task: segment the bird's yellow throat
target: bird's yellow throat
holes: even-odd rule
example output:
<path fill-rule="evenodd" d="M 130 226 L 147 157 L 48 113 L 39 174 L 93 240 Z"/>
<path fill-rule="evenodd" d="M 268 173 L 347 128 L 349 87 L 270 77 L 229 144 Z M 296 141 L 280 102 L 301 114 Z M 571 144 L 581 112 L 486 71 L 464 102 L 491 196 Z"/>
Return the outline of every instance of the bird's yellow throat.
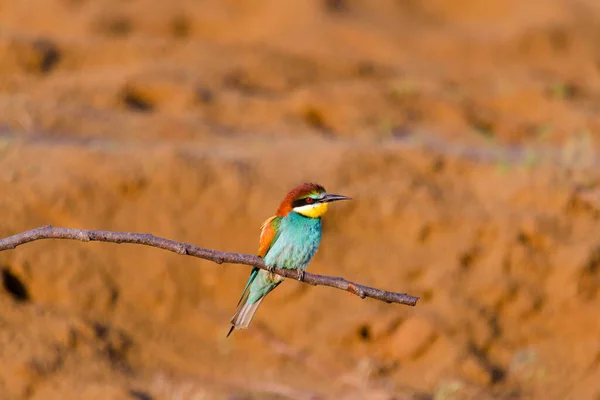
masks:
<path fill-rule="evenodd" d="M 295 208 L 294 211 L 304 216 L 311 218 L 319 218 L 327 212 L 328 208 L 328 203 L 320 203 L 313 205 L 308 205 L 300 207 Z"/>

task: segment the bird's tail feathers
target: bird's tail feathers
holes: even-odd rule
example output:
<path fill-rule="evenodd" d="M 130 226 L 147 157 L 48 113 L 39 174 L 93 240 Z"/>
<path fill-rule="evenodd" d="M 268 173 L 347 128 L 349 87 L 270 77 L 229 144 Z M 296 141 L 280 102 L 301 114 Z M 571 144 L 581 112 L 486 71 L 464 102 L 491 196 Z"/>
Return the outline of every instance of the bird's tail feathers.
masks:
<path fill-rule="evenodd" d="M 231 334 L 234 329 L 244 329 L 249 326 L 259 306 L 267 294 L 280 284 L 284 278 L 277 276 L 275 281 L 270 280 L 263 282 L 264 281 L 259 282 L 259 290 L 262 291 L 261 296 L 259 299 L 251 303 L 249 302 L 250 292 L 250 287 L 262 271 L 260 269 L 255 267 L 252 271 L 239 301 L 237 310 L 231 320 L 232 326 L 228 332 L 227 337 Z M 261 275 L 261 279 L 268 279 Z M 262 270 L 263 275 L 267 273 Z"/>
<path fill-rule="evenodd" d="M 248 303 L 248 293 L 246 293 L 243 299 L 242 299 L 238 308 L 231 320 L 232 326 L 230 330 L 227 335 L 228 337 L 234 329 L 243 329 L 247 328 L 250 324 L 257 310 L 264 298 L 264 297 L 253 303 Z"/>

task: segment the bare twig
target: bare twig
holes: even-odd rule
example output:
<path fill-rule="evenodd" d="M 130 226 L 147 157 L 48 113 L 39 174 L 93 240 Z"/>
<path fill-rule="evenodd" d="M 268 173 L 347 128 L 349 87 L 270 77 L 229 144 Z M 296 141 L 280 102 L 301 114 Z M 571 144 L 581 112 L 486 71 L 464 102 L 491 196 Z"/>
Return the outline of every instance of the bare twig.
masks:
<path fill-rule="evenodd" d="M 216 251 L 147 234 L 127 232 L 118 232 L 95 230 L 90 230 L 45 226 L 17 234 L 0 240 L 0 251 L 13 249 L 20 245 L 42 239 L 67 239 L 83 241 L 96 241 L 116 243 L 129 243 L 146 245 L 174 252 L 181 255 L 188 255 L 219 263 L 243 264 L 269 270 L 260 257 L 253 255 Z M 309 273 L 305 273 L 301 276 L 294 270 L 276 268 L 271 271 L 286 278 L 298 279 L 303 282 L 317 286 L 328 286 L 349 292 L 363 298 L 368 297 L 389 303 L 396 303 L 415 306 L 419 298 L 405 293 L 391 292 L 362 285 L 348 281 L 343 278 Z"/>

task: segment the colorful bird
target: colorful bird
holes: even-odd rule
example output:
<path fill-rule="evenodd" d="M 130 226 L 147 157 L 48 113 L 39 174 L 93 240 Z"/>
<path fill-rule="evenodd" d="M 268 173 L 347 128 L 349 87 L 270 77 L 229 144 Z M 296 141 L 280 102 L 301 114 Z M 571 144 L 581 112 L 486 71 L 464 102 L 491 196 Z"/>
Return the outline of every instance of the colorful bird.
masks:
<path fill-rule="evenodd" d="M 258 255 L 263 258 L 266 265 L 271 268 L 291 269 L 297 270 L 299 279 L 317 251 L 321 239 L 322 231 L 321 218 L 326 212 L 328 208 L 328 203 L 340 200 L 347 200 L 351 198 L 341 195 L 327 194 L 323 186 L 313 183 L 304 183 L 291 190 L 285 197 L 277 210 L 276 215 L 269 218 L 263 223 L 259 243 Z M 238 308 L 231 321 L 232 326 L 227 335 L 228 337 L 234 329 L 243 329 L 248 327 L 265 296 L 281 283 L 285 278 L 271 272 L 254 267 L 238 303 Z"/>

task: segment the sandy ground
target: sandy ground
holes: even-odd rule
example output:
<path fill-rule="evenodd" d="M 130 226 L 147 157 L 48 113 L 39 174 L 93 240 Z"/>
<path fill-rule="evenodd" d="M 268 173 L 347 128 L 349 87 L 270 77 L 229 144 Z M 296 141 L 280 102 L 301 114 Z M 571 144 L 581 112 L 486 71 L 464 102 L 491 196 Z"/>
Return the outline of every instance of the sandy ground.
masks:
<path fill-rule="evenodd" d="M 286 191 L 304 181 L 318 181 L 331 192 L 353 196 L 355 201 L 335 204 L 325 218 L 323 243 L 309 270 L 422 297 L 417 307 L 384 304 L 331 289 L 287 282 L 269 296 L 250 329 L 224 338 L 249 269 L 243 266 L 218 265 L 141 246 L 44 240 L 0 253 L 0 399 L 383 399 L 597 399 L 600 395 L 600 205 L 598 134 L 600 127 L 600 4 L 596 1 L 355 0 L 293 1 L 14 0 L 0 2 L 0 237 L 43 225 L 146 232 L 215 249 L 255 253 L 261 222 L 273 213 Z"/>

